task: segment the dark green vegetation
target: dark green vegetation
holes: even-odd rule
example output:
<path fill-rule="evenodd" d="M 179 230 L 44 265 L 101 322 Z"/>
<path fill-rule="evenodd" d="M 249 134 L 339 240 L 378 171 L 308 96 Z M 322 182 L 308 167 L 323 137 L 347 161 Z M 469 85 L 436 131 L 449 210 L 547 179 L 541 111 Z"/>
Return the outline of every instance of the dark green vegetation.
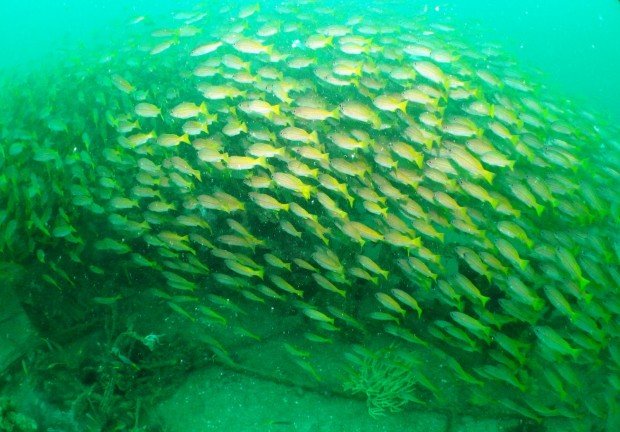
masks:
<path fill-rule="evenodd" d="M 547 93 L 492 46 L 471 47 L 460 40 L 457 29 L 416 17 L 391 17 L 375 9 L 354 18 L 343 9 L 290 4 L 273 9 L 212 7 L 179 13 L 163 24 L 139 17 L 129 24 L 125 43 L 114 52 L 85 57 L 3 84 L 6 109 L 1 113 L 0 244 L 4 261 L 24 264 L 32 276 L 14 290 L 49 343 L 30 364 L 39 387 L 59 384 L 63 389 L 42 388 L 63 398 L 56 402 L 89 418 L 91 430 L 139 428 L 141 406 L 155 402 L 182 373 L 210 362 L 316 388 L 364 395 L 374 416 L 413 407 L 458 415 L 517 416 L 539 423 L 552 417 L 579 431 L 617 421 L 620 358 L 619 317 L 620 250 L 618 184 L 620 165 L 616 128 L 604 127 L 599 117 Z M 280 355 L 259 359 L 240 356 L 243 346 L 278 343 Z M 83 343 L 68 349 L 68 342 L 84 337 Z"/>

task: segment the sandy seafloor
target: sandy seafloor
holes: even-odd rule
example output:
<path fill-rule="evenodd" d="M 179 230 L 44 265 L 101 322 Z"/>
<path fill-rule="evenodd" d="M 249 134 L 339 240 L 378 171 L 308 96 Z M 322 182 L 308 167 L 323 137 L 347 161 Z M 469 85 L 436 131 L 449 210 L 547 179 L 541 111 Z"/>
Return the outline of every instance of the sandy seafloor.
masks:
<path fill-rule="evenodd" d="M 217 367 L 193 373 L 173 396 L 162 402 L 152 414 L 150 418 L 170 432 L 206 431 L 281 432 L 488 432 L 509 431 L 520 424 L 515 419 L 478 419 L 470 417 L 448 418 L 444 414 L 428 413 L 413 408 L 377 418 L 369 416 L 365 401 L 307 391 L 248 376 Z M 565 430 L 559 423 L 556 428 L 551 422 L 546 431 Z"/>

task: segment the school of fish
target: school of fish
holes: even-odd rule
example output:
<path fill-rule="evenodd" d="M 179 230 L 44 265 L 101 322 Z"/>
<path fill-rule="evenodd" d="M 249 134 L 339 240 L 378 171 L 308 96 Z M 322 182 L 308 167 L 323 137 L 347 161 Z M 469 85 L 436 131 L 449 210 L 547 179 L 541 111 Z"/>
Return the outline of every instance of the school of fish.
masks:
<path fill-rule="evenodd" d="M 304 317 L 306 329 L 301 339 L 281 347 L 305 374 L 322 379 L 313 364 L 323 345 L 372 337 L 432 354 L 446 365 L 441 373 L 463 383 L 469 403 L 535 419 L 562 417 L 578 425 L 605 420 L 611 405 L 620 403 L 620 144 L 617 126 L 536 84 L 536 75 L 524 73 L 495 46 L 467 44 L 453 26 L 430 22 L 425 13 L 395 16 L 374 7 L 355 15 L 322 3 L 285 2 L 275 5 L 203 6 L 173 15 L 165 25 L 140 16 L 128 24 L 127 42 L 114 53 L 101 53 L 92 63 L 70 61 L 13 89 L 5 79 L 7 109 L 0 113 L 0 253 L 14 260 L 41 264 L 43 284 L 57 290 L 77 283 L 71 273 L 82 265 L 93 278 L 105 278 L 122 267 L 149 274 L 162 285 L 146 294 L 149 301 L 166 303 L 169 312 L 194 322 L 218 323 L 260 341 L 254 329 L 234 324 L 239 313 L 266 314 L 272 308 Z M 213 353 L 232 362 L 224 340 L 206 339 Z M 96 298 L 101 303 L 120 301 L 120 293 L 108 292 Z M 424 389 L 432 403 L 441 404 L 431 385 Z"/>

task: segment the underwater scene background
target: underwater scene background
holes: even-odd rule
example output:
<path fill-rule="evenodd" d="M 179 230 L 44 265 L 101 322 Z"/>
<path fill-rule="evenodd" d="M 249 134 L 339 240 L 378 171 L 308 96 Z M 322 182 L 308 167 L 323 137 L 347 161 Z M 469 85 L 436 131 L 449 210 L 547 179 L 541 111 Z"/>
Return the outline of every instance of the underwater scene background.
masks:
<path fill-rule="evenodd" d="M 620 200 L 619 79 L 620 4 L 616 2 L 457 2 L 453 3 L 312 1 L 254 2 L 4 2 L 0 6 L 0 341 L 0 431 L 500 431 L 620 431 Z"/>

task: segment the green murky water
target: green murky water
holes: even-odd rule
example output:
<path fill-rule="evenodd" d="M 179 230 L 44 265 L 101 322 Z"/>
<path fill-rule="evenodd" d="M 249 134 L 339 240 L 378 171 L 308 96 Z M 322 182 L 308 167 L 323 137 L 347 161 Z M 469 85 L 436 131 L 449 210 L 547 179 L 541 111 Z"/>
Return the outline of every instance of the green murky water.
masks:
<path fill-rule="evenodd" d="M 481 12 L 482 5 L 379 2 L 364 5 L 342 2 L 120 4 L 82 8 L 74 4 L 25 6 L 7 3 L 3 30 L 15 44 L 3 44 L 2 109 L 0 113 L 0 255 L 3 285 L 0 430 L 349 430 L 613 430 L 618 425 L 620 280 L 618 112 L 613 102 L 614 35 L 620 10 L 614 2 L 591 9 L 530 3 Z"/>

